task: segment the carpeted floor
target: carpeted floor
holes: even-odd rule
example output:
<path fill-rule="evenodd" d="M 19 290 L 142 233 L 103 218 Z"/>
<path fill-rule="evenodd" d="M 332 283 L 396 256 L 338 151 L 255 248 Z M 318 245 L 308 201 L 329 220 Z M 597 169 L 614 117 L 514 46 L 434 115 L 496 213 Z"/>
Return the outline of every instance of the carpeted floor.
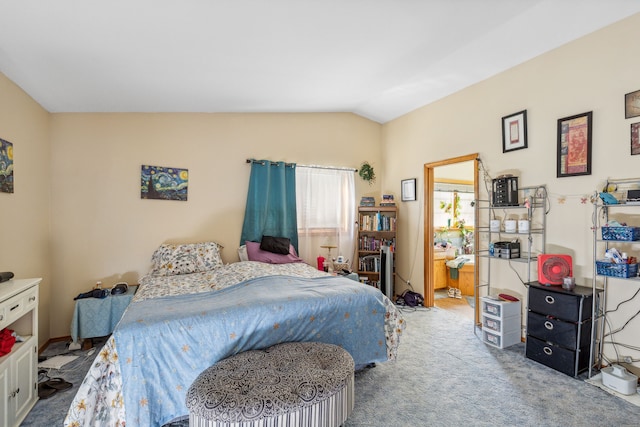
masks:
<path fill-rule="evenodd" d="M 640 408 L 587 383 L 581 379 L 572 378 L 525 358 L 523 344 L 500 350 L 483 344 L 474 331 L 473 324 L 468 318 L 438 308 L 403 311 L 408 326 L 402 338 L 398 361 L 379 364 L 375 367 L 357 372 L 355 380 L 356 396 L 355 409 L 343 427 L 432 426 L 573 426 L 602 425 L 637 426 L 640 418 Z M 70 402 L 94 356 L 87 357 L 85 352 L 74 352 L 82 356 L 65 367 L 64 372 L 52 372 L 50 376 L 61 376 L 74 383 L 74 388 L 38 402 L 22 426 L 60 426 Z"/>

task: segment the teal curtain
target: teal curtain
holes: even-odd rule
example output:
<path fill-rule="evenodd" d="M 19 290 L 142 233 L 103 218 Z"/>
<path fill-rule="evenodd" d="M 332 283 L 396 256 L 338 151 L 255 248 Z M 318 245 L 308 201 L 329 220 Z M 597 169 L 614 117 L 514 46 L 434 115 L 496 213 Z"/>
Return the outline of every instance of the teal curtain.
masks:
<path fill-rule="evenodd" d="M 280 162 L 273 162 L 266 160 L 251 160 L 251 172 L 240 244 L 250 241 L 260 242 L 263 235 L 289 238 L 294 247 L 298 252 L 298 243 L 295 183 L 295 164 Z"/>

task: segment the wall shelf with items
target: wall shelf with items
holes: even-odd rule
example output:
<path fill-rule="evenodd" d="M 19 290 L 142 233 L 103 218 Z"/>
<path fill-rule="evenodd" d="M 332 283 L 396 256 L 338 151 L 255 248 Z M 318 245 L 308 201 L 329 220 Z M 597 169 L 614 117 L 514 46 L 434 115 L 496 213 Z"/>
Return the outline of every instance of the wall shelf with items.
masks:
<path fill-rule="evenodd" d="M 396 206 L 359 206 L 358 211 L 358 234 L 357 238 L 358 276 L 366 278 L 368 284 L 380 288 L 381 274 L 388 272 L 391 279 L 391 288 L 395 271 L 395 255 L 398 211 Z M 383 266 L 386 256 L 390 257 L 389 264 Z"/>
<path fill-rule="evenodd" d="M 477 207 L 480 215 L 487 219 L 485 224 L 476 227 L 476 252 L 479 258 L 487 259 L 486 268 L 481 269 L 482 275 L 478 274 L 478 279 L 475 285 L 475 293 L 479 296 L 481 289 L 485 288 L 486 295 L 490 294 L 490 287 L 492 264 L 494 260 L 521 263 L 526 264 L 526 276 L 522 279 L 526 283 L 536 280 L 532 276 L 532 270 L 539 254 L 544 253 L 546 244 L 546 220 L 548 201 L 546 186 L 539 186 L 521 187 L 517 189 L 517 197 L 509 204 L 503 204 L 493 196 L 490 200 L 478 200 Z"/>
<path fill-rule="evenodd" d="M 625 360 L 608 360 L 605 356 L 605 324 L 611 328 L 626 325 L 628 319 L 616 322 L 608 316 L 608 299 L 615 298 L 613 303 L 620 307 L 624 302 L 628 303 L 636 299 L 637 291 L 631 299 L 619 301 L 620 288 L 616 287 L 625 282 L 639 292 L 640 283 L 637 260 L 640 256 L 640 178 L 607 180 L 602 192 L 594 199 L 593 250 L 593 268 L 592 291 L 600 295 L 599 303 L 593 305 L 592 316 L 597 326 L 592 329 L 592 353 L 590 357 L 589 377 L 605 365 L 625 362 Z M 631 352 L 636 353 L 635 361 L 640 357 L 640 352 L 630 349 L 637 348 L 638 343 L 625 343 L 615 340 L 616 344 L 625 347 L 624 355 L 616 350 L 616 358 L 626 356 Z M 627 261 L 615 262 L 615 258 L 621 257 L 627 255 Z M 610 259 L 606 257 L 607 252 L 612 254 Z M 618 292 L 611 292 L 612 287 Z"/>

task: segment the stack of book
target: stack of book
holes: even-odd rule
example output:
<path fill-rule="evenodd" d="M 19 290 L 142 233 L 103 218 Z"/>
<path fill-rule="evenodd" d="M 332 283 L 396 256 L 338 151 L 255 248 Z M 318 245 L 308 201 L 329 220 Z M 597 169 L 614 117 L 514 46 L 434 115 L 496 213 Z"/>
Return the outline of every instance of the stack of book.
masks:
<path fill-rule="evenodd" d="M 361 199 L 360 204 L 360 206 L 375 206 L 375 198 L 373 197 L 367 197 L 363 196 Z"/>
<path fill-rule="evenodd" d="M 386 195 L 382 195 L 382 200 L 380 204 L 381 207 L 388 206 L 395 206 L 394 196 L 389 194 L 384 194 Z"/>

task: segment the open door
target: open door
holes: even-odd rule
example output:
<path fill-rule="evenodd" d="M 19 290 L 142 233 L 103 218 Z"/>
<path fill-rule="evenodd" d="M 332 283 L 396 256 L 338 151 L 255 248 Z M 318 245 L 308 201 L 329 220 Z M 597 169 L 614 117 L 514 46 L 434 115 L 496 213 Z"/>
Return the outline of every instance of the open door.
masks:
<path fill-rule="evenodd" d="M 428 307 L 434 306 L 435 276 L 433 266 L 433 260 L 435 259 L 434 240 L 435 229 L 434 220 L 434 199 L 436 168 L 444 166 L 454 165 L 460 163 L 471 162 L 473 169 L 473 178 L 474 200 L 478 199 L 478 153 L 467 155 L 431 163 L 424 164 L 424 180 L 425 184 L 424 193 L 424 213 L 424 292 L 425 300 L 424 305 Z M 478 300 L 477 292 L 474 291 L 475 306 L 474 313 L 475 324 L 479 323 Z M 477 283 L 478 277 L 478 271 L 477 254 L 474 258 L 476 268 L 474 270 L 474 283 Z M 474 214 L 474 224 L 478 224 L 477 208 Z"/>

